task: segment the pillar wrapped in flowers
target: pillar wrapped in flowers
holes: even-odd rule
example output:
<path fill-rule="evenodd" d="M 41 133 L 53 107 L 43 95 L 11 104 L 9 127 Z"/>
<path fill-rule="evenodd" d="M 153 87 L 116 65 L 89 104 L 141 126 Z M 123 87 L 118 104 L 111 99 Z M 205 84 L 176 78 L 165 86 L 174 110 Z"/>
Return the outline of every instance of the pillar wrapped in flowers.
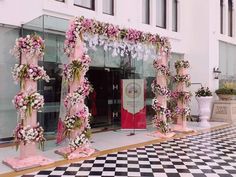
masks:
<path fill-rule="evenodd" d="M 13 102 L 18 113 L 18 124 L 14 132 L 14 136 L 15 140 L 16 148 L 20 150 L 20 156 L 18 157 L 5 159 L 3 162 L 11 167 L 15 170 L 21 170 L 34 167 L 48 164 L 53 162 L 53 161 L 40 155 L 37 151 L 36 144 L 39 144 L 39 148 L 42 148 L 45 141 L 43 134 L 44 130 L 37 122 L 37 111 L 43 108 L 44 104 L 44 100 L 43 96 L 37 93 L 37 81 L 41 79 L 49 83 L 49 77 L 43 67 L 38 66 L 38 60 L 41 59 L 44 53 L 44 42 L 40 36 L 35 34 L 33 35 L 28 35 L 24 38 L 22 37 L 16 40 L 15 46 L 11 52 L 16 58 L 20 60 L 19 64 L 16 64 L 12 70 L 13 79 L 16 83 L 20 82 L 20 92 L 14 97 Z"/>
<path fill-rule="evenodd" d="M 168 51 L 165 50 L 164 46 L 162 46 L 159 51 L 159 53 L 158 58 L 154 60 L 153 64 L 157 74 L 156 73 L 156 78 L 153 82 L 151 87 L 154 94 L 155 94 L 155 98 L 153 100 L 152 104 L 152 108 L 155 110 L 156 114 L 153 118 L 153 125 L 158 128 L 158 131 L 153 134 L 162 137 L 172 137 L 175 133 L 171 132 L 171 128 L 170 126 L 172 121 L 171 120 L 171 113 L 167 106 L 167 101 L 170 95 L 170 91 L 167 86 L 167 82 L 170 75 L 169 69 L 167 64 L 168 64 Z"/>
<path fill-rule="evenodd" d="M 191 130 L 189 128 L 188 129 L 186 124 L 187 118 L 187 116 L 190 116 L 190 110 L 189 103 L 191 98 L 191 94 L 187 89 L 191 84 L 189 75 L 187 72 L 187 70 L 190 66 L 188 61 L 183 60 L 179 60 L 175 62 L 175 66 L 176 72 L 177 73 L 174 77 L 174 82 L 176 83 L 176 87 L 174 92 L 172 94 L 172 98 L 177 101 L 177 106 L 175 110 L 174 114 L 177 120 L 177 125 L 175 125 L 174 130 L 178 131 L 182 131 L 182 132 Z"/>
<path fill-rule="evenodd" d="M 91 133 L 89 121 L 90 115 L 88 107 L 84 103 L 85 98 L 88 96 L 92 89 L 88 80 L 85 75 L 89 68 L 91 61 L 90 57 L 86 54 L 83 47 L 82 36 L 76 29 L 77 20 L 72 21 L 69 29 L 67 32 L 65 43 L 65 52 L 69 58 L 69 63 L 64 67 L 63 74 L 68 83 L 69 87 L 69 92 L 64 101 L 65 106 L 67 111 L 66 116 L 64 120 L 64 125 L 65 129 L 64 131 L 64 135 L 69 138 L 69 146 L 58 149 L 56 153 L 60 154 L 69 159 L 79 158 L 91 155 L 94 151 L 94 149 L 90 148 L 90 140 Z"/>

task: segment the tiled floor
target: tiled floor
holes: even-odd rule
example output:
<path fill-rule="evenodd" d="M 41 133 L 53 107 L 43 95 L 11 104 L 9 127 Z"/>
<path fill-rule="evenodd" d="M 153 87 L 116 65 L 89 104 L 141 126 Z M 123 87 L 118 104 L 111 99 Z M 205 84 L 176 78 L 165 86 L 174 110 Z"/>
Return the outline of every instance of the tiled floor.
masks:
<path fill-rule="evenodd" d="M 180 176 L 187 177 L 202 177 L 206 176 L 211 177 L 225 177 L 236 176 L 236 126 L 231 125 L 214 131 L 197 135 L 188 136 L 184 138 L 178 138 L 164 142 L 163 142 L 142 147 L 105 155 L 81 162 L 75 163 L 38 172 L 29 175 L 25 175 L 22 177 L 57 177 L 62 176 L 66 177 L 79 176 L 103 177 L 108 176 L 112 177 L 117 176 L 150 177 L 154 176 L 159 177 L 176 177 Z"/>

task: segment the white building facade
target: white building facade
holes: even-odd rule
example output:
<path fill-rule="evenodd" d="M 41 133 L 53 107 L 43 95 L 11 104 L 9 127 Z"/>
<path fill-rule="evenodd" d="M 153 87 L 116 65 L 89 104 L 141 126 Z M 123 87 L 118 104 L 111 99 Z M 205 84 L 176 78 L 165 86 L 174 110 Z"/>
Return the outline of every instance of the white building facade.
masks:
<path fill-rule="evenodd" d="M 10 137 L 16 124 L 16 112 L 10 101 L 19 89 L 12 81 L 10 69 L 14 65 L 15 61 L 13 57 L 8 52 L 13 46 L 16 38 L 29 32 L 38 31 L 44 35 L 46 42 L 46 54 L 45 65 L 49 71 L 54 69 L 54 62 L 62 63 L 66 59 L 62 56 L 63 40 L 63 36 L 67 26 L 59 20 L 63 18 L 63 22 L 75 16 L 82 16 L 118 25 L 122 27 L 133 28 L 147 32 L 155 33 L 169 38 L 172 46 L 172 56 L 170 59 L 170 64 L 173 69 L 174 60 L 184 58 L 189 60 L 191 67 L 189 72 L 192 79 L 191 91 L 196 91 L 201 85 L 208 86 L 213 91 L 219 87 L 219 83 L 222 78 L 234 80 L 236 73 L 236 0 L 130 0 L 39 0 L 35 1 L 29 0 L 0 0 L 0 73 L 0 80 L 1 84 L 0 89 L 0 124 L 5 126 L 0 128 L 0 139 Z M 107 71 L 111 70 L 118 71 L 121 66 L 107 60 L 111 59 L 108 54 L 104 54 L 104 60 L 100 60 L 102 53 L 99 58 L 95 57 L 98 55 L 93 53 L 91 57 L 96 59 L 93 66 L 96 71 L 102 68 Z M 147 64 L 143 63 L 142 70 L 142 78 L 151 78 L 153 71 L 146 73 L 144 65 L 151 70 L 151 60 Z M 56 97 L 60 97 L 60 89 L 54 100 L 48 100 L 48 112 L 52 109 L 56 109 L 58 113 L 58 107 L 53 107 Z M 196 102 L 194 96 L 191 105 L 192 111 L 192 115 L 198 115 Z M 120 96 L 113 96 L 118 93 L 111 92 L 112 100 L 108 98 L 107 102 L 117 102 Z M 220 79 L 215 78 L 214 68 L 221 71 Z M 108 107 L 107 113 L 115 116 L 119 109 L 114 111 Z M 117 72 L 114 72 L 112 77 L 105 82 L 116 79 Z M 44 85 L 43 90 L 51 90 L 51 85 Z M 42 118 L 54 116 L 58 118 L 58 114 L 50 114 L 42 117 Z M 150 95 L 147 100 L 147 105 L 150 105 L 150 100 L 152 96 Z M 99 66 L 99 61 L 106 64 Z M 114 120 L 107 120 L 111 125 Z M 52 71 L 54 75 L 57 75 L 57 71 Z M 58 47 L 61 50 L 53 50 Z M 118 77 L 119 80 L 125 77 Z M 44 124 L 51 124 L 49 121 Z M 54 87 L 59 87 L 55 83 Z M 94 72 L 92 75 L 98 74 Z M 57 102 L 61 102 L 57 98 Z"/>

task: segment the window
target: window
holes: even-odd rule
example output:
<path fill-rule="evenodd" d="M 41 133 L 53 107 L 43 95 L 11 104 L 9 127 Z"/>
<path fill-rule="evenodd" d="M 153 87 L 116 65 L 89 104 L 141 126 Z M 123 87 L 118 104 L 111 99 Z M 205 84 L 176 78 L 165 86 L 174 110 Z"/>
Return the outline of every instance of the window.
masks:
<path fill-rule="evenodd" d="M 236 84 L 236 62 L 235 58 L 236 54 L 236 45 L 233 45 L 229 43 L 219 41 L 219 66 L 221 73 L 220 78 L 220 82 L 223 82 L 223 80 L 230 80 L 235 82 Z"/>
<path fill-rule="evenodd" d="M 157 26 L 162 28 L 166 28 L 166 0 L 157 0 L 156 13 L 157 18 L 155 19 L 157 20 L 156 23 Z"/>
<path fill-rule="evenodd" d="M 228 35 L 232 37 L 233 35 L 233 7 L 232 0 L 228 0 Z"/>
<path fill-rule="evenodd" d="M 223 34 L 223 26 L 224 22 L 223 21 L 224 13 L 223 0 L 220 0 L 220 33 Z"/>
<path fill-rule="evenodd" d="M 142 23 L 146 24 L 150 24 L 150 0 L 142 0 Z"/>
<path fill-rule="evenodd" d="M 95 4 L 94 0 L 74 0 L 74 5 L 85 8 L 93 10 L 95 10 Z"/>
<path fill-rule="evenodd" d="M 103 13 L 105 14 L 114 15 L 114 0 L 103 0 Z"/>
<path fill-rule="evenodd" d="M 172 0 L 172 30 L 176 32 L 177 32 L 178 28 L 178 0 Z"/>

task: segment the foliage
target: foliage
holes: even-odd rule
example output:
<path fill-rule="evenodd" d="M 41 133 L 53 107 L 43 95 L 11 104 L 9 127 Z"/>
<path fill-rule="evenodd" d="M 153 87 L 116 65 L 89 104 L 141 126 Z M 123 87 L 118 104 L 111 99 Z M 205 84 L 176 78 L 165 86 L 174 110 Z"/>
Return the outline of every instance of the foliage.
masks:
<path fill-rule="evenodd" d="M 203 97 L 212 96 L 212 93 L 207 86 L 206 88 L 204 87 L 202 87 L 195 92 L 196 97 Z"/>

